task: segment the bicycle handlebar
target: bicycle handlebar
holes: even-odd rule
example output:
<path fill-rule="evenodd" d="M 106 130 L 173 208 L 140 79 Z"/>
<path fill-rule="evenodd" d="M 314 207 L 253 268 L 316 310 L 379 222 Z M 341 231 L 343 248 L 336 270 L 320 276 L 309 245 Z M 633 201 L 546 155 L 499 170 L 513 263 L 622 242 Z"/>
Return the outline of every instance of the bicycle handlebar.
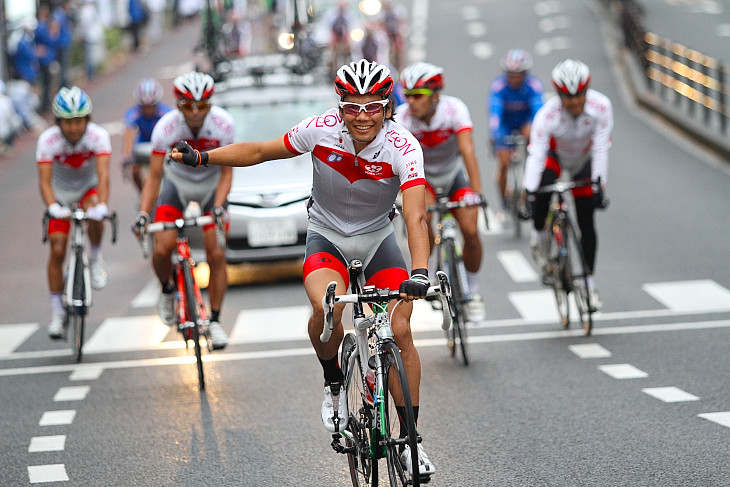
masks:
<path fill-rule="evenodd" d="M 71 216 L 65 219 L 65 220 L 77 222 L 88 221 L 99 221 L 88 217 L 85 211 L 81 207 L 77 207 L 72 210 Z M 108 220 L 112 226 L 112 235 L 111 239 L 112 243 L 116 243 L 118 230 L 118 217 L 116 211 L 111 212 L 113 213 L 103 216 L 103 220 Z M 43 236 L 42 241 L 45 243 L 48 239 L 48 223 L 52 216 L 45 210 L 43 218 Z"/>
<path fill-rule="evenodd" d="M 335 295 L 336 281 L 331 281 L 322 300 L 325 315 L 323 332 L 320 336 L 321 342 L 325 343 L 330 340 L 334 325 L 334 305 L 338 303 L 368 303 L 372 302 L 383 303 L 396 299 L 401 299 L 399 291 L 393 291 L 389 289 L 374 289 L 356 294 Z M 443 314 L 441 328 L 446 331 L 452 324 L 452 310 L 451 291 L 447 276 L 443 271 L 437 271 L 438 284 L 429 287 L 426 297 L 438 297 L 441 302 Z"/>
<path fill-rule="evenodd" d="M 214 215 L 206 215 L 190 218 L 179 218 L 173 221 L 165 222 L 156 222 L 147 224 L 146 227 L 140 227 L 132 226 L 132 231 L 139 231 L 139 239 L 145 259 L 149 256 L 149 241 L 147 235 L 168 230 L 173 230 L 182 231 L 182 229 L 192 227 L 201 227 L 215 223 L 215 227 L 217 242 L 221 248 L 225 248 L 225 236 L 223 230 L 224 221 L 222 213 Z"/>
<path fill-rule="evenodd" d="M 433 212 L 441 214 L 445 214 L 456 208 L 473 207 L 481 207 L 484 214 L 486 228 L 489 229 L 489 221 L 487 213 L 488 202 L 483 195 L 476 193 L 479 197 L 479 203 L 467 202 L 464 200 L 454 201 L 450 201 L 445 197 L 442 196 L 438 197 L 436 203 L 427 207 L 427 212 L 429 213 Z"/>
<path fill-rule="evenodd" d="M 566 192 L 572 189 L 577 188 L 591 186 L 596 183 L 590 180 L 581 180 L 577 181 L 558 181 L 554 183 L 547 185 L 539 187 L 536 192 L 541 194 L 550 193 L 561 193 Z"/>

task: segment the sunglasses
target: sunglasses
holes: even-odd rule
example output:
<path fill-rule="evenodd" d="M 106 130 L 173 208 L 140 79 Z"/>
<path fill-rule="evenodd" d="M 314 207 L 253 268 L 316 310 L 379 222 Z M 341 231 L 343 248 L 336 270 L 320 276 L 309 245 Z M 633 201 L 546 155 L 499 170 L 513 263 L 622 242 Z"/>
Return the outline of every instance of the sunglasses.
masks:
<path fill-rule="evenodd" d="M 196 101 L 182 100 L 177 103 L 178 108 L 182 110 L 190 111 L 194 108 L 196 108 L 200 111 L 203 111 L 211 106 L 211 102 L 207 100 Z"/>
<path fill-rule="evenodd" d="M 347 116 L 359 116 L 360 111 L 364 111 L 368 115 L 376 115 L 389 104 L 389 100 L 378 100 L 380 101 L 375 101 L 364 104 L 360 104 L 351 102 L 339 102 L 339 106 Z"/>
<path fill-rule="evenodd" d="M 433 96 L 433 90 L 424 88 L 421 89 L 405 90 L 404 94 L 406 98 L 412 98 L 419 99 L 424 96 Z"/>

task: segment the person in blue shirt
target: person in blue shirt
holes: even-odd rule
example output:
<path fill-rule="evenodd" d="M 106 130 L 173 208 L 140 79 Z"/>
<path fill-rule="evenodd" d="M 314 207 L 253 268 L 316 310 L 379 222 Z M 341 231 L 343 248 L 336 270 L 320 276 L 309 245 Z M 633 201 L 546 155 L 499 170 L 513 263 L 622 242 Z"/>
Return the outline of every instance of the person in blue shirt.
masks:
<path fill-rule="evenodd" d="M 18 77 L 35 87 L 39 74 L 39 63 L 34 31 L 38 23 L 34 17 L 21 20 L 20 27 L 21 32 L 13 53 L 12 54 L 12 64 Z"/>
<path fill-rule="evenodd" d="M 48 5 L 41 4 L 38 11 L 38 24 L 35 30 L 35 41 L 37 48 L 40 71 L 41 91 L 41 111 L 44 112 L 50 109 L 52 90 L 51 84 L 53 76 L 52 71 L 52 65 L 58 60 L 58 47 L 60 35 L 60 27 L 57 21 L 51 16 L 51 12 Z"/>
<path fill-rule="evenodd" d="M 145 174 L 145 170 L 148 166 L 151 149 L 151 135 L 154 127 L 159 119 L 173 108 L 161 102 L 164 93 L 161 85 L 155 78 L 145 78 L 136 86 L 133 93 L 136 103 L 125 112 L 125 130 L 123 140 L 124 168 L 126 175 L 128 170 L 137 188 L 141 192 Z M 149 148 L 149 152 L 144 150 L 145 146 Z"/>
<path fill-rule="evenodd" d="M 52 15 L 53 19 L 57 22 L 60 29 L 58 39 L 58 58 L 60 70 L 59 74 L 61 87 L 68 87 L 69 83 L 67 74 L 70 61 L 71 49 L 73 42 L 73 29 L 72 20 L 70 16 L 70 0 L 60 0 L 57 5 L 53 10 Z"/>
<path fill-rule="evenodd" d="M 544 88 L 539 79 L 528 73 L 533 64 L 531 56 L 525 51 L 521 49 L 513 49 L 508 51 L 502 60 L 501 65 L 504 72 L 493 81 L 490 88 L 489 102 L 488 106 L 489 114 L 489 122 L 493 148 L 499 163 L 496 178 L 502 200 L 502 210 L 506 209 L 508 204 L 506 195 L 507 171 L 509 166 L 512 147 L 504 138 L 518 132 L 528 139 L 532 120 L 543 103 Z"/>

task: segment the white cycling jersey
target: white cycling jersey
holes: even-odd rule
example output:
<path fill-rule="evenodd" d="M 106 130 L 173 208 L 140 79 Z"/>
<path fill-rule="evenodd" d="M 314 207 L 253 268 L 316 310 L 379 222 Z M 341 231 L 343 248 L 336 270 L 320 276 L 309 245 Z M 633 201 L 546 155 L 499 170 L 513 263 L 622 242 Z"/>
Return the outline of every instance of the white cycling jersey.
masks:
<path fill-rule="evenodd" d="M 310 221 L 346 236 L 358 235 L 371 232 L 382 228 L 390 223 L 389 215 L 399 190 L 425 183 L 423 168 L 423 154 L 419 143 L 405 128 L 394 122 L 387 120 L 375 139 L 356 156 L 353 142 L 337 109 L 331 109 L 321 115 L 308 118 L 293 127 L 285 136 L 285 144 L 293 154 L 311 152 L 313 165 L 312 204 L 309 211 Z"/>
<path fill-rule="evenodd" d="M 589 89 L 586 94 L 586 101 L 583 113 L 576 118 L 563 109 L 560 98 L 556 96 L 547 101 L 536 114 L 532 124 L 524 177 L 524 186 L 527 191 L 534 191 L 538 189 L 548 155 L 551 150 L 556 154 L 561 167 L 572 175 L 581 169 L 587 161 L 591 158 L 591 174 L 593 181 L 600 177 L 603 184 L 607 181 L 608 151 L 611 145 L 611 133 L 613 126 L 613 113 L 610 99 L 598 91 Z"/>
<path fill-rule="evenodd" d="M 165 155 L 164 174 L 178 181 L 200 182 L 219 175 L 221 168 L 213 165 L 206 167 L 194 168 L 181 164 L 173 162 L 168 155 L 177 142 L 186 141 L 196 150 L 205 151 L 233 143 L 235 136 L 235 129 L 233 117 L 223 108 L 213 105 L 205 118 L 201 128 L 195 137 L 186 123 L 183 114 L 179 110 L 175 109 L 162 116 L 153 129 L 151 140 L 152 146 L 152 154 Z"/>
<path fill-rule="evenodd" d="M 396 119 L 417 138 L 423 148 L 425 173 L 428 182 L 433 186 L 444 186 L 448 183 L 443 179 L 452 179 L 462 166 L 456 133 L 466 130 L 471 130 L 473 126 L 468 109 L 462 100 L 452 96 L 440 95 L 435 111 L 429 123 L 413 117 L 407 104 L 403 104 L 396 109 Z"/>
<path fill-rule="evenodd" d="M 42 132 L 37 141 L 36 156 L 37 165 L 52 164 L 51 183 L 54 191 L 73 193 L 83 192 L 98 185 L 98 177 L 96 163 L 98 156 L 107 156 L 111 154 L 111 145 L 109 133 L 102 127 L 92 122 L 88 122 L 85 133 L 76 144 L 71 144 L 63 134 L 59 126 L 55 125 Z"/>

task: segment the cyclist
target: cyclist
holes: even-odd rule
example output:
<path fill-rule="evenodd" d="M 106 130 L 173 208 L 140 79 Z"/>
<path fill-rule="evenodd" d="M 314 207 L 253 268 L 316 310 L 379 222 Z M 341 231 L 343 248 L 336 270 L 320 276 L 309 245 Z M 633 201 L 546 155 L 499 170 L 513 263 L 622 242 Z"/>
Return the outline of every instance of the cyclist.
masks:
<path fill-rule="evenodd" d="M 232 143 L 235 135 L 234 120 L 227 111 L 210 103 L 214 90 L 214 80 L 210 75 L 198 72 L 191 72 L 177 77 L 173 84 L 178 107 L 163 116 L 156 125 L 152 133 L 152 150 L 149 173 L 144 183 L 136 225 L 143 226 L 148 223 L 156 200 L 155 221 L 172 221 L 183 216 L 186 205 L 192 201 L 198 202 L 203 212 L 209 215 L 215 207 L 225 208 L 232 181 L 232 169 L 215 167 L 197 171 L 178 164 L 170 164 L 166 155 L 179 141 L 185 141 L 197 150 L 206 150 Z M 225 251 L 218 247 L 213 224 L 203 229 L 207 261 L 210 268 L 209 294 L 211 310 L 209 330 L 213 349 L 225 348 L 228 338 L 220 323 L 220 313 L 227 286 Z M 162 322 L 169 326 L 175 324 L 173 268 L 171 257 L 176 241 L 175 230 L 155 233 L 153 267 L 162 287 L 157 309 Z"/>
<path fill-rule="evenodd" d="M 499 164 L 495 177 L 501 197 L 501 210 L 497 215 L 500 220 L 504 220 L 504 216 L 508 206 L 509 197 L 506 193 L 508 167 L 513 146 L 505 142 L 505 138 L 517 132 L 529 139 L 531 123 L 537 111 L 543 105 L 543 86 L 539 79 L 528 72 L 533 67 L 533 61 L 529 53 L 521 49 L 512 49 L 507 52 L 501 62 L 503 73 L 491 83 L 488 110 L 491 135 L 491 142 Z"/>
<path fill-rule="evenodd" d="M 531 240 L 533 258 L 540 269 L 545 269 L 547 236 L 544 228 L 550 198 L 550 194 L 533 194 L 541 186 L 551 184 L 560 177 L 563 169 L 572 180 L 600 180 L 602 186 L 598 192 L 594 192 L 591 186 L 573 189 L 577 219 L 581 235 L 581 244 L 589 273 L 587 281 L 591 306 L 598 310 L 602 304 L 594 284 L 593 273 L 595 266 L 597 239 L 594 221 L 594 210 L 605 206 L 602 196 L 607 179 L 608 159 L 613 123 L 612 103 L 607 96 L 589 87 L 591 77 L 588 66 L 578 60 L 566 59 L 555 66 L 551 74 L 552 82 L 559 96 L 549 99 L 537 113 L 532 125 L 523 185 L 528 193 L 528 213 L 532 214 L 534 227 Z"/>
<path fill-rule="evenodd" d="M 65 313 L 62 301 L 63 279 L 63 263 L 65 259 L 72 206 L 78 203 L 92 220 L 88 223 L 90 284 L 95 289 L 102 289 L 107 284 L 107 275 L 100 249 L 103 232 L 102 220 L 108 214 L 109 180 L 109 160 L 111 152 L 110 136 L 105 129 L 90 121 L 92 106 L 91 100 L 83 90 L 74 86 L 61 88 L 54 97 L 51 109 L 56 118 L 56 124 L 42 132 L 37 140 L 36 157 L 39 172 L 40 192 L 49 216 L 48 233 L 50 244 L 50 256 L 47 268 L 52 314 L 48 329 L 49 336 L 54 339 L 62 338 Z"/>
<path fill-rule="evenodd" d="M 427 183 L 427 205 L 435 202 L 435 188 L 444 188 L 451 201 L 480 202 L 481 179 L 472 136 L 472 123 L 468 109 L 461 99 L 440 93 L 444 86 L 443 69 L 430 63 L 418 62 L 406 67 L 400 75 L 407 103 L 398 108 L 398 117 L 404 127 L 411 131 L 421 144 L 424 154 L 424 164 Z M 464 239 L 463 257 L 469 287 L 468 314 L 470 321 L 477 322 L 485 318 L 484 304 L 479 292 L 479 273 L 482 256 L 482 246 L 478 231 L 478 208 L 466 207 L 453 210 Z M 430 238 L 433 243 L 433 231 L 429 228 Z M 435 260 L 435 256 L 431 256 L 431 265 Z"/>
<path fill-rule="evenodd" d="M 413 306 L 411 300 L 425 297 L 429 284 L 427 266 L 429 248 L 424 200 L 425 190 L 422 151 L 416 140 L 407 130 L 392 119 L 393 107 L 389 99 L 394 83 L 389 71 L 384 65 L 363 59 L 340 67 L 335 78 L 335 90 L 340 99 L 339 108 L 303 120 L 280 138 L 264 142 L 241 142 L 205 153 L 183 146 L 172 152 L 171 158 L 189 165 L 249 166 L 267 161 L 293 157 L 311 151 L 314 172 L 312 195 L 309 202 L 309 223 L 303 272 L 305 290 L 312 306 L 308 327 L 310 339 L 322 367 L 325 382 L 322 421 L 330 432 L 335 432 L 333 398 L 343 391 L 343 376 L 336 354 L 343 337 L 342 306 L 335 309 L 335 326 L 330 341 L 322 343 L 319 338 L 323 329 L 324 317 L 322 302 L 328 283 L 336 280 L 338 289 L 347 289 L 349 278 L 347 267 L 350 260 L 356 258 L 362 260 L 366 284 L 382 288 L 399 289 L 403 300 L 392 312 L 392 324 L 396 342 L 401 350 L 417 419 L 419 410 L 420 360 L 411 335 L 410 320 Z M 412 269 L 409 277 L 405 261 L 397 243 L 390 217 L 391 210 L 399 190 L 403 193 L 403 213 L 407 230 Z M 420 475 L 428 475 L 436 471 L 419 443 Z M 346 398 L 339 399 L 338 417 L 347 417 Z M 410 465 L 411 451 L 406 448 L 401 458 Z M 405 428 L 401 423 L 401 435 L 405 436 Z"/>
<path fill-rule="evenodd" d="M 330 32 L 331 64 L 330 68 L 334 74 L 339 65 L 337 64 L 340 60 L 349 58 L 351 54 L 350 31 L 353 27 L 355 23 L 355 19 L 349 8 L 347 0 L 338 0 L 336 6 L 328 10 L 325 15 L 325 25 L 328 26 Z"/>
<path fill-rule="evenodd" d="M 133 93 L 136 103 L 125 112 L 125 128 L 123 140 L 124 169 L 130 171 L 136 188 L 141 192 L 144 179 L 144 173 L 148 167 L 148 160 L 144 163 L 135 159 L 135 149 L 141 145 L 150 145 L 152 130 L 159 119 L 173 108 L 161 102 L 163 95 L 163 87 L 155 78 L 145 78 L 138 83 Z"/>

